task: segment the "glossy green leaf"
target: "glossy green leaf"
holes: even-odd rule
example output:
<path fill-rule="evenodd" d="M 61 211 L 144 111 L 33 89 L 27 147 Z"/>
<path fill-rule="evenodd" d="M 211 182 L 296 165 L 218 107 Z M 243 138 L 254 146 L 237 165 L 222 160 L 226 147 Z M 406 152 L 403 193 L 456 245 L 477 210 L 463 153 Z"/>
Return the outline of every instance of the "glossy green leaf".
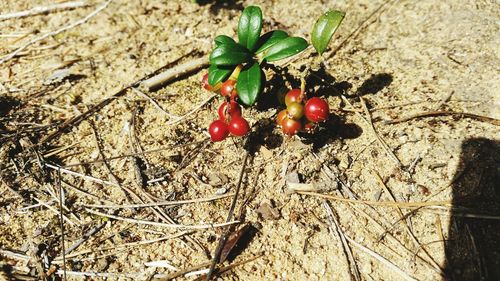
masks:
<path fill-rule="evenodd" d="M 318 18 L 313 28 L 311 38 L 312 44 L 316 50 L 320 55 L 325 51 L 333 35 L 342 21 L 345 16 L 345 13 L 340 11 L 333 10 L 327 12 Z"/>
<path fill-rule="evenodd" d="M 216 47 L 212 52 L 209 58 L 210 64 L 223 65 L 227 66 L 230 65 L 235 65 L 246 62 L 250 61 L 252 58 L 252 54 L 244 47 L 239 44 L 235 43 L 231 43 L 227 42 Z"/>
<path fill-rule="evenodd" d="M 262 73 L 259 63 L 255 62 L 251 65 L 248 65 L 243 68 L 238 78 L 237 82 L 236 87 L 240 101 L 245 105 L 250 106 L 254 104 L 262 90 L 262 77 L 263 77 Z"/>
<path fill-rule="evenodd" d="M 294 55 L 299 53 L 307 48 L 308 44 L 306 40 L 302 38 L 298 37 L 289 37 L 284 39 L 283 39 L 272 46 L 266 50 L 264 54 L 264 58 L 269 62 L 280 60 Z"/>
<path fill-rule="evenodd" d="M 253 50 L 257 43 L 260 36 L 261 31 L 262 27 L 262 12 L 260 8 L 256 6 L 247 6 L 243 11 L 241 16 L 239 20 L 238 29 L 238 35 L 239 43 L 244 46 L 249 50 Z"/>
<path fill-rule="evenodd" d="M 220 82 L 225 81 L 230 75 L 233 71 L 235 67 L 233 65 L 232 67 L 218 66 L 214 64 L 212 64 L 209 68 L 208 73 L 209 73 L 208 77 L 208 81 L 211 86 L 215 86 L 216 85 Z"/>
<path fill-rule="evenodd" d="M 224 44 L 237 43 L 231 37 L 224 35 L 220 35 L 216 37 L 215 36 L 214 40 L 216 47 L 221 45 Z"/>
<path fill-rule="evenodd" d="M 260 37 L 257 46 L 258 49 L 254 52 L 257 54 L 262 52 L 279 42 L 284 39 L 288 37 L 288 35 L 285 31 L 279 30 L 276 30 L 268 32 Z"/>

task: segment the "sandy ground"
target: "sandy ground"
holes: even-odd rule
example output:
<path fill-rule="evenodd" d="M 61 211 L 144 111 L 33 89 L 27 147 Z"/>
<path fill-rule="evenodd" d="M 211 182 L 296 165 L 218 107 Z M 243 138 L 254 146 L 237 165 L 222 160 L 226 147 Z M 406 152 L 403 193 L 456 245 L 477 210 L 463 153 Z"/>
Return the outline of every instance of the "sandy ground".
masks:
<path fill-rule="evenodd" d="M 179 123 L 171 124 L 168 115 L 132 89 L 49 141 L 44 140 L 59 124 L 86 111 L 126 86 L 163 67 L 180 64 L 209 54 L 214 36 L 222 33 L 234 37 L 239 15 L 246 5 L 259 5 L 265 14 L 264 30 L 281 28 L 308 39 L 315 19 L 330 8 L 348 13 L 325 57 L 325 67 L 308 80 L 308 91 L 327 98 L 334 116 L 330 125 L 316 136 L 285 138 L 271 122 L 276 110 L 261 106 L 243 111 L 254 128 L 250 156 L 245 166 L 236 217 L 252 226 L 238 254 L 224 265 L 259 257 L 219 276 L 224 280 L 350 280 L 356 266 L 362 280 L 443 280 L 461 275 L 462 280 L 499 280 L 500 256 L 499 236 L 500 193 L 497 186 L 500 160 L 498 154 L 500 108 L 499 87 L 499 4 L 495 1 L 309 1 L 240 1 L 226 5 L 220 1 L 202 6 L 186 1 L 114 1 L 84 24 L 31 44 L 13 58 L 0 64 L 0 261 L 9 280 L 16 274 L 36 276 L 62 266 L 61 232 L 58 207 L 59 186 L 64 189 L 65 241 L 66 250 L 93 229 L 102 226 L 67 256 L 68 279 L 83 279 L 75 272 L 102 273 L 110 280 L 123 279 L 147 280 L 151 276 L 161 276 L 209 261 L 223 229 L 190 230 L 120 221 L 88 212 L 92 210 L 138 220 L 185 225 L 202 225 L 225 222 L 231 197 L 201 203 L 145 208 L 105 209 L 86 205 L 120 205 L 203 198 L 235 191 L 245 154 L 244 139 L 232 139 L 216 144 L 206 141 L 206 127 L 216 118 L 219 96 L 206 101 L 212 94 L 199 87 L 203 70 L 148 94 L 168 113 L 181 116 L 202 105 Z M 31 40 L 82 19 L 105 2 L 89 1 L 86 7 L 0 21 L 0 60 Z M 348 188 L 357 200 L 371 201 L 366 204 L 329 200 L 354 259 L 349 263 L 339 235 L 328 219 L 324 198 L 287 193 L 286 176 L 298 172 L 301 182 L 316 185 L 323 194 L 349 198 Z M 31 8 L 47 1 L 0 1 L 0 15 Z M 400 209 L 407 219 L 402 219 L 388 192 L 399 202 L 440 201 L 433 207 Z M 390 124 L 386 121 L 434 111 L 471 113 L 475 116 L 439 115 Z M 478 204 L 468 209 L 453 209 L 484 190 L 494 189 L 487 199 L 488 207 Z M 306 55 L 287 67 L 291 75 L 298 77 L 301 68 L 313 60 Z M 88 178 L 57 172 L 46 165 L 62 166 Z M 150 267 L 144 263 L 165 260 L 171 267 Z M 452 257 L 467 257 L 459 265 Z M 61 70 L 68 75 L 54 81 Z M 95 160 L 123 156 L 102 163 Z M 371 114 L 362 109 L 364 100 Z M 458 220 L 466 214 L 475 218 Z M 463 238 L 469 242 L 452 244 Z"/>

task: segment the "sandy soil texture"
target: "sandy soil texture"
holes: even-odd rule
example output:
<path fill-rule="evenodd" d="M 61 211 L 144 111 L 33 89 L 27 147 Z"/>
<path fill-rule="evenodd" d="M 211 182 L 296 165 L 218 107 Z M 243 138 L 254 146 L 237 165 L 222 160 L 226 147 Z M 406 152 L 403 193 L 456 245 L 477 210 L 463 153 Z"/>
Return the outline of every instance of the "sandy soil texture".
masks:
<path fill-rule="evenodd" d="M 222 234 L 236 186 L 241 186 L 233 220 L 246 229 L 218 277 L 222 280 L 500 280 L 500 81 L 500 4 L 492 0 L 350 1 L 210 1 L 200 5 L 187 0 L 115 1 L 95 0 L 70 2 L 70 6 L 22 16 L 12 13 L 66 1 L 0 1 L 0 265 L 3 279 L 39 280 L 45 277 L 63 279 L 64 253 L 68 280 L 148 280 L 178 275 L 177 280 L 202 278 L 199 271 L 207 268 Z M 214 144 L 207 139 L 207 127 L 216 117 L 222 98 L 201 88 L 200 81 L 207 68 L 184 76 L 148 94 L 128 86 L 155 73 L 208 56 L 215 36 L 225 34 L 235 38 L 240 12 L 248 5 L 260 5 L 264 14 L 264 31 L 280 28 L 308 39 L 316 17 L 331 9 L 346 11 L 346 17 L 324 57 L 324 65 L 307 78 L 307 94 L 323 96 L 331 106 L 332 118 L 315 136 L 284 137 L 273 121 L 278 110 L 267 103 L 274 100 L 271 82 L 256 107 L 243 109 L 253 129 L 250 139 L 234 138 Z M 286 66 L 289 87 L 297 87 L 301 71 L 314 60 L 312 52 L 305 53 Z M 314 188 L 311 194 L 290 193 L 292 178 L 298 177 L 302 187 Z"/>

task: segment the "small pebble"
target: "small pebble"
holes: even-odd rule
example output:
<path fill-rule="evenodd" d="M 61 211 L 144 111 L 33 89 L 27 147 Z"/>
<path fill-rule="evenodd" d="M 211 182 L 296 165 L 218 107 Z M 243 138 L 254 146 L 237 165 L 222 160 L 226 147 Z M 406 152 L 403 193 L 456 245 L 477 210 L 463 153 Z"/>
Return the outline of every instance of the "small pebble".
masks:
<path fill-rule="evenodd" d="M 226 193 L 227 191 L 228 190 L 224 187 L 220 187 L 222 188 L 217 189 L 215 193 L 215 195 L 222 195 Z"/>

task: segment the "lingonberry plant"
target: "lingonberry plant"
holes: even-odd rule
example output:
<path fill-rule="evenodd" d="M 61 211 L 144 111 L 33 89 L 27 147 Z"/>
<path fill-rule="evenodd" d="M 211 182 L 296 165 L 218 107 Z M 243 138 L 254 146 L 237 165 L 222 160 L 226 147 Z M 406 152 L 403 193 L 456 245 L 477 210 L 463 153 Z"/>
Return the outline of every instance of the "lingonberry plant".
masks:
<path fill-rule="evenodd" d="M 203 75 L 202 84 L 204 89 L 215 92 L 219 91 L 225 100 L 218 109 L 219 119 L 212 122 L 208 130 L 212 141 L 222 141 L 230 134 L 234 136 L 244 136 L 251 130 L 247 121 L 242 115 L 241 104 L 247 107 L 254 105 L 263 91 L 266 80 L 263 67 L 273 62 L 293 56 L 303 51 L 308 47 L 308 43 L 304 38 L 290 36 L 284 30 L 274 30 L 261 35 L 262 27 L 262 10 L 254 5 L 245 8 L 239 20 L 237 32 L 238 42 L 226 35 L 219 35 L 214 40 L 215 45 L 209 57 L 210 66 L 207 74 Z M 286 108 L 280 111 L 277 116 L 277 124 L 281 127 L 284 134 L 291 136 L 301 131 L 312 132 L 318 124 L 328 119 L 330 113 L 328 103 L 319 97 L 306 98 L 305 92 L 304 79 L 301 89 L 292 89 L 283 97 Z M 319 17 L 313 28 L 311 36 L 311 43 L 320 56 L 324 53 L 334 33 L 344 18 L 345 13 L 337 11 L 330 11 Z"/>

